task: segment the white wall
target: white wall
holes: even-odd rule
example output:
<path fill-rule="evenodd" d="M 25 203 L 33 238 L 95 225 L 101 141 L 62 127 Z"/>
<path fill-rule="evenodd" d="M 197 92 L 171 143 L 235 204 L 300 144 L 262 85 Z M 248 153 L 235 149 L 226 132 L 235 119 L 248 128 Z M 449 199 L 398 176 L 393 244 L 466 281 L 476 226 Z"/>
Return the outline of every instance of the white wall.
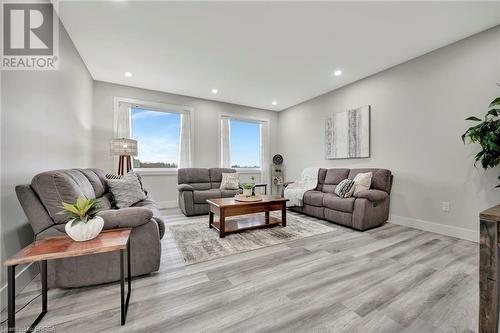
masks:
<path fill-rule="evenodd" d="M 391 169 L 394 174 L 394 184 L 391 196 L 391 221 L 470 239 L 477 239 L 478 212 L 500 202 L 500 189 L 495 189 L 499 169 L 485 171 L 473 168 L 473 157 L 479 146 L 463 146 L 460 136 L 471 123 L 463 120 L 470 115 L 484 115 L 491 100 L 500 95 L 500 89 L 496 84 L 500 79 L 500 27 L 489 30 L 359 81 L 286 110 L 279 114 L 279 146 L 286 163 L 288 180 L 293 180 L 305 166 L 336 167 L 378 167 Z M 371 104 L 371 159 L 328 160 L 324 159 L 324 121 L 329 114 Z M 440 209 L 442 201 L 450 201 L 451 211 L 447 214 Z"/>
<path fill-rule="evenodd" d="M 33 233 L 17 199 L 14 188 L 18 184 L 30 183 L 33 176 L 42 171 L 64 168 L 81 167 L 88 167 L 92 165 L 92 89 L 93 81 L 87 69 L 62 25 L 60 25 L 60 40 L 59 45 L 60 69 L 55 71 L 1 71 L 1 207 L 1 239 L 2 261 L 33 241 Z M 6 285 L 6 275 L 2 268 L 0 288 Z M 27 278 L 22 275 L 18 287 L 23 288 Z M 5 289 L 1 289 L 3 298 Z M 24 268 L 20 265 L 18 272 Z"/>
<path fill-rule="evenodd" d="M 111 172 L 115 172 L 112 158 L 109 153 L 109 142 L 113 137 L 113 103 L 114 97 L 131 98 L 154 102 L 187 106 L 194 108 L 194 142 L 193 167 L 218 167 L 220 162 L 217 158 L 218 136 L 218 116 L 220 112 L 236 114 L 248 117 L 255 117 L 270 120 L 270 146 L 271 156 L 276 151 L 277 137 L 277 120 L 278 116 L 276 112 L 184 96 L 96 81 L 94 81 L 94 118 L 93 137 L 95 141 L 94 158 L 94 166 Z M 176 205 L 177 197 L 177 175 L 143 175 L 144 184 L 152 196 L 162 207 Z M 241 179 L 245 179 L 250 175 L 246 175 Z"/>

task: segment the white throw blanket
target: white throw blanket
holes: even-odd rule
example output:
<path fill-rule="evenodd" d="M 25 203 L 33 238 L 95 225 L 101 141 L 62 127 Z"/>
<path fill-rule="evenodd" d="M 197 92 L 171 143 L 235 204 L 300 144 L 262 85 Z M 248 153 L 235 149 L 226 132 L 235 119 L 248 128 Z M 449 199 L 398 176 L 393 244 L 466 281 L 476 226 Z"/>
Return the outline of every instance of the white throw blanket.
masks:
<path fill-rule="evenodd" d="M 289 185 L 285 188 L 284 195 L 285 198 L 290 199 L 287 203 L 287 207 L 302 206 L 303 202 L 303 197 L 305 192 L 316 188 L 318 183 L 318 179 L 319 167 L 310 167 L 303 170 L 300 177 L 293 183 Z"/>

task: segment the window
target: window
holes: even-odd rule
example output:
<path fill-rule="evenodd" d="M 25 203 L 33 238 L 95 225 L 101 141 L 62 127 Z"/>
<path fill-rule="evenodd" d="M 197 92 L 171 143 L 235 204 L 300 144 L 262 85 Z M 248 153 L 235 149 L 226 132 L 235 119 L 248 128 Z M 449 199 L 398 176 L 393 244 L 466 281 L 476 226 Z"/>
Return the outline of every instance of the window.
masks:
<path fill-rule="evenodd" d="M 145 108 L 135 107 L 131 107 L 131 122 L 132 138 L 138 141 L 138 156 L 134 157 L 133 168 L 149 168 L 176 169 L 179 164 L 179 158 L 181 122 L 181 114 L 173 112 L 166 112 L 149 110 Z"/>
<path fill-rule="evenodd" d="M 261 133 L 261 123 L 231 119 L 230 121 L 230 163 L 232 168 L 250 169 L 248 168 L 259 169 L 261 166 Z"/>

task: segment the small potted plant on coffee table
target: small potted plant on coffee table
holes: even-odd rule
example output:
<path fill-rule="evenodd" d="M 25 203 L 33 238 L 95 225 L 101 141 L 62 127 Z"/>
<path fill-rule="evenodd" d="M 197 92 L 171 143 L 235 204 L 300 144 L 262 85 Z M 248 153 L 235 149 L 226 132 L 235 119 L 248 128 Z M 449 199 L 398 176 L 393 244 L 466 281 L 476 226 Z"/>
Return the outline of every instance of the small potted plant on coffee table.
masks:
<path fill-rule="evenodd" d="M 104 224 L 104 220 L 100 216 L 96 216 L 100 209 L 100 203 L 92 199 L 87 199 L 79 196 L 75 204 L 71 204 L 62 202 L 62 206 L 63 210 L 59 213 L 67 216 L 70 220 L 66 223 L 65 228 L 66 233 L 75 241 L 85 241 L 90 240 L 98 236 L 102 229 Z"/>
<path fill-rule="evenodd" d="M 243 183 L 241 186 L 243 190 L 243 195 L 248 197 L 252 196 L 254 185 L 253 183 Z"/>

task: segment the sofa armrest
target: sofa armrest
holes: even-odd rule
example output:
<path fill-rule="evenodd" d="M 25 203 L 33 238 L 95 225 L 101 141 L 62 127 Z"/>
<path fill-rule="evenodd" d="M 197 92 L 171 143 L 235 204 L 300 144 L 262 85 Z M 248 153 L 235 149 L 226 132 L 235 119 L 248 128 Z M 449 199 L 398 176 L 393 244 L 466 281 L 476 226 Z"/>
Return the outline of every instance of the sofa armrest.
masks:
<path fill-rule="evenodd" d="M 372 202 L 377 202 L 384 201 L 389 196 L 387 192 L 379 190 L 371 189 L 367 190 L 365 190 L 358 192 L 354 194 L 354 197 L 359 198 L 364 198 Z"/>
<path fill-rule="evenodd" d="M 141 207 L 127 207 L 129 208 L 116 209 L 104 210 L 98 213 L 98 216 L 102 217 L 104 221 L 104 229 L 129 228 L 133 228 L 147 223 L 151 221 L 153 217 L 153 213 L 150 209 Z"/>
<path fill-rule="evenodd" d="M 177 188 L 179 192 L 186 191 L 194 191 L 194 189 L 191 185 L 187 184 L 179 184 L 177 187 Z"/>

